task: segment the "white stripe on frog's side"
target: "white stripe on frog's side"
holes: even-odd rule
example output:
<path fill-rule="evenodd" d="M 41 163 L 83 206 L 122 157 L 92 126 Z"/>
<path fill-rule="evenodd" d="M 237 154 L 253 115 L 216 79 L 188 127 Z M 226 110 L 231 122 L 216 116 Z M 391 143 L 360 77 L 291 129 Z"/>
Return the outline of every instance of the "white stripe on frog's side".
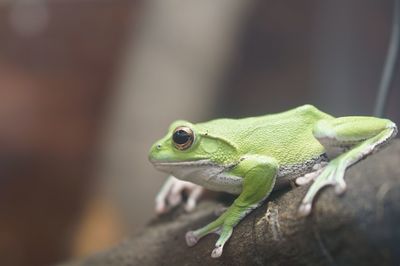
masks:
<path fill-rule="evenodd" d="M 227 192 L 233 194 L 240 194 L 242 190 L 242 186 L 243 178 L 238 176 L 231 175 L 226 173 L 236 165 L 218 165 L 208 160 L 199 160 L 197 161 L 175 162 L 153 162 L 154 166 L 159 170 L 168 173 L 182 180 L 192 182 L 210 190 Z M 276 182 L 274 189 L 275 190 L 288 185 L 290 181 L 305 174 L 315 171 L 314 167 L 328 160 L 325 154 L 323 154 L 302 163 L 280 166 L 279 169 Z"/>
<path fill-rule="evenodd" d="M 289 186 L 290 182 L 294 181 L 298 178 L 303 176 L 307 174 L 315 172 L 327 164 L 329 160 L 326 154 L 322 154 L 314 158 L 308 160 L 302 163 L 293 164 L 280 166 L 278 171 L 277 180 L 275 185 L 274 190 L 277 190 Z"/>
<path fill-rule="evenodd" d="M 239 194 L 242 190 L 242 178 L 237 176 L 227 174 L 226 172 L 235 165 L 218 165 L 208 160 L 200 160 L 198 161 L 176 162 L 153 162 L 154 166 L 159 170 L 170 174 L 182 180 L 191 182 L 202 186 L 210 190 L 227 192 L 233 194 Z"/>
<path fill-rule="evenodd" d="M 291 164 L 287 165 L 283 165 L 279 167 L 278 175 L 278 179 L 281 177 L 289 177 L 294 176 L 292 177 L 297 177 L 312 171 L 314 166 L 314 165 L 319 164 L 322 162 L 324 162 L 328 161 L 328 158 L 326 154 L 321 154 L 321 155 L 301 163 Z"/>

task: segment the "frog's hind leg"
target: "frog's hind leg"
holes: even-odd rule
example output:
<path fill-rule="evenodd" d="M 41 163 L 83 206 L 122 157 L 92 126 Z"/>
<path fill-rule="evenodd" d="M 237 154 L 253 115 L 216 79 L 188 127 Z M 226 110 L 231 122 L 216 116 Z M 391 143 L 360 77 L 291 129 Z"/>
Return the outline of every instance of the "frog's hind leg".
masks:
<path fill-rule="evenodd" d="M 313 134 L 324 147 L 328 155 L 330 162 L 316 179 L 309 189 L 301 203 L 299 210 L 300 214 L 305 216 L 311 212 L 312 202 L 317 193 L 324 187 L 329 185 L 333 185 L 337 194 L 343 193 L 346 188 L 346 184 L 344 180 L 344 173 L 347 168 L 372 153 L 395 136 L 397 132 L 397 128 L 395 124 L 389 120 L 370 117 L 342 117 L 333 119 L 320 120 L 314 127 Z"/>

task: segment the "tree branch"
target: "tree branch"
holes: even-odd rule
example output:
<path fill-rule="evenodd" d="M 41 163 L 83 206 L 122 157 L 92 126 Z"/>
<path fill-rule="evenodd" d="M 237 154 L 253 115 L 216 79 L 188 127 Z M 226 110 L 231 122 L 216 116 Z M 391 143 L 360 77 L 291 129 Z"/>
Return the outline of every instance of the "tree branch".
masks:
<path fill-rule="evenodd" d="M 346 174 L 348 188 L 343 196 L 337 197 L 332 188 L 324 189 L 317 199 L 310 217 L 302 218 L 297 215 L 297 208 L 308 187 L 301 187 L 275 193 L 271 196 L 269 201 L 246 217 L 235 229 L 232 237 L 224 248 L 223 256 L 218 259 L 211 259 L 210 254 L 217 238 L 216 234 L 200 240 L 196 246 L 189 248 L 185 245 L 184 235 L 187 230 L 195 229 L 215 219 L 212 211 L 217 207 L 217 202 L 203 202 L 194 213 L 186 214 L 180 208 L 169 215 L 154 220 L 138 235 L 130 237 L 114 248 L 70 265 L 224 265 L 395 265 L 399 265 L 400 259 L 400 140 L 395 140 L 385 149 L 350 168 Z"/>

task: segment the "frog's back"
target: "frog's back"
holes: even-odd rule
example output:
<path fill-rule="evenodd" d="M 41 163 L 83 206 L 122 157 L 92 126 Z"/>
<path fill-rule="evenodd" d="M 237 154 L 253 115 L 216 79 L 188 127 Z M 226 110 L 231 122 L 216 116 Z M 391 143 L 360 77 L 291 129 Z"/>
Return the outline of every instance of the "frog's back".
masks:
<path fill-rule="evenodd" d="M 281 164 L 293 164 L 303 162 L 320 155 L 324 152 L 323 146 L 315 139 L 312 133 L 312 129 L 317 121 L 323 119 L 329 119 L 334 118 L 311 105 L 304 105 L 285 112 L 255 117 L 239 119 L 219 119 L 198 125 L 206 127 L 214 135 L 233 143 L 241 154 L 257 154 L 269 156 L 274 158 Z"/>

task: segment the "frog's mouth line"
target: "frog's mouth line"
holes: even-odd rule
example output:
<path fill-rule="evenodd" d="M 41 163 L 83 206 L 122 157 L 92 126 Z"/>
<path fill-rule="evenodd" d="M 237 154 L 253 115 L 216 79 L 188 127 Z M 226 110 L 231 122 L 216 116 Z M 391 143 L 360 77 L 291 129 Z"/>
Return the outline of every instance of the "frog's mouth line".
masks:
<path fill-rule="evenodd" d="M 177 166 L 182 167 L 201 166 L 215 166 L 216 164 L 211 162 L 210 160 L 203 160 L 183 161 L 179 162 L 175 161 L 164 161 L 150 160 L 150 161 L 156 168 L 159 167 L 172 167 Z"/>

